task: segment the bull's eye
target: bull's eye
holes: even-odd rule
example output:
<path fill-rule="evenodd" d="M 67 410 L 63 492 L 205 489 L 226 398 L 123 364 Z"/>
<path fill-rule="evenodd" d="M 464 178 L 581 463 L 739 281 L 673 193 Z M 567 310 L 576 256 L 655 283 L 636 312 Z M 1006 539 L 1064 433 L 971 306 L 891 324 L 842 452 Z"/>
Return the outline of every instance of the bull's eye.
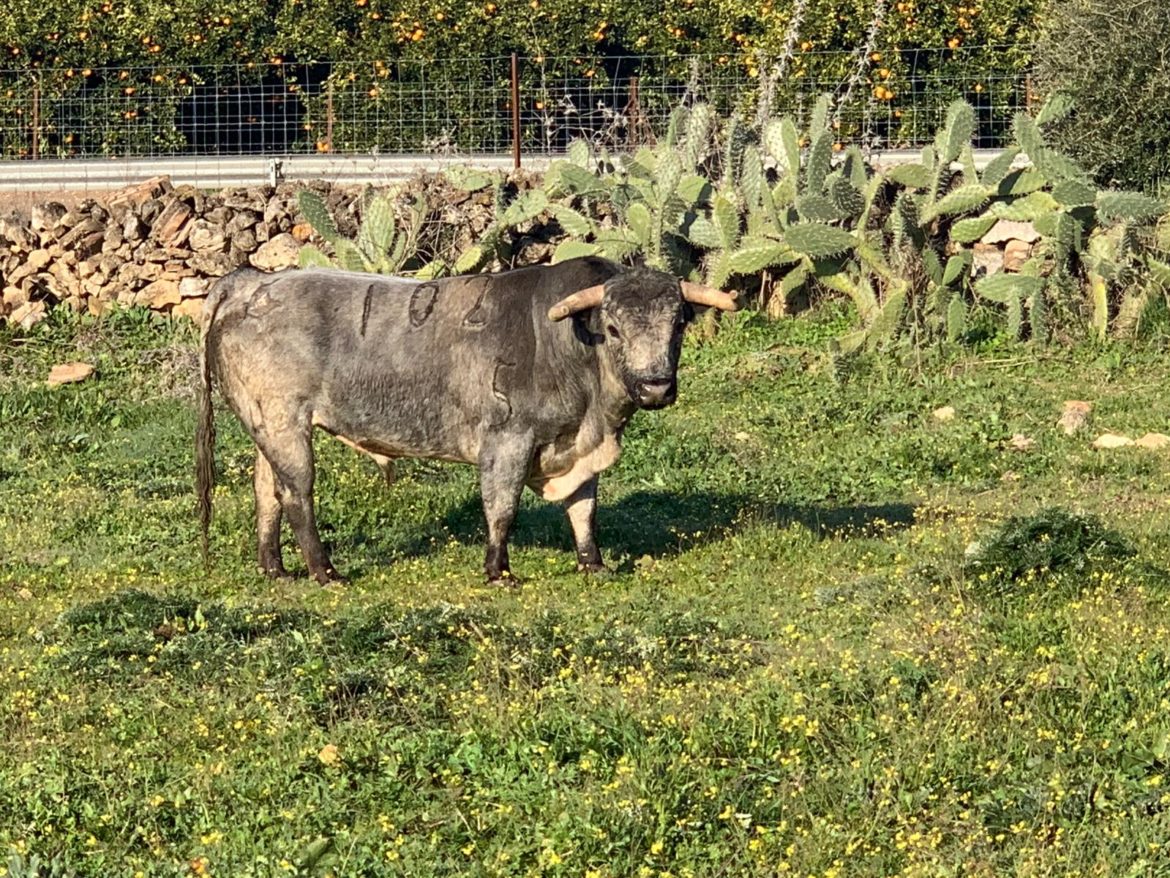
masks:
<path fill-rule="evenodd" d="M 620 334 L 616 326 L 612 324 L 608 324 L 606 328 L 608 335 L 615 340 L 620 340 Z"/>

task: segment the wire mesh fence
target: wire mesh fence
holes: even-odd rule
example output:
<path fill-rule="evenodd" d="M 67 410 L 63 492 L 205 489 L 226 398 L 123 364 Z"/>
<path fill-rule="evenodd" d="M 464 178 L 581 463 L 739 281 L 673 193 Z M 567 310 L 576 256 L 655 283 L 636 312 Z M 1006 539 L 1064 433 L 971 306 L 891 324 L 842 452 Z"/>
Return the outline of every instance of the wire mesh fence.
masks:
<path fill-rule="evenodd" d="M 627 149 L 662 138 L 674 107 L 707 100 L 719 111 L 753 117 L 764 94 L 772 115 L 805 114 L 822 92 L 836 95 L 840 139 L 880 150 L 928 143 L 950 100 L 965 98 L 975 106 L 979 122 L 978 147 L 996 147 L 1002 143 L 1013 114 L 1030 101 L 1026 75 L 994 71 L 977 46 L 971 49 L 907 50 L 892 58 L 860 59 L 850 52 L 808 52 L 781 72 L 766 58 L 742 54 L 670 57 L 626 56 L 599 58 L 520 57 L 516 83 L 512 81 L 510 57 L 319 63 L 264 63 L 185 69 L 168 66 L 121 68 L 53 68 L 0 70 L 0 155 L 7 159 L 32 158 L 399 153 L 495 153 L 508 151 L 516 138 L 523 153 L 556 154 L 579 136 L 613 149 Z M 513 130 L 512 87 L 519 89 L 519 128 Z M 859 59 L 864 65 L 864 77 L 856 78 Z"/>

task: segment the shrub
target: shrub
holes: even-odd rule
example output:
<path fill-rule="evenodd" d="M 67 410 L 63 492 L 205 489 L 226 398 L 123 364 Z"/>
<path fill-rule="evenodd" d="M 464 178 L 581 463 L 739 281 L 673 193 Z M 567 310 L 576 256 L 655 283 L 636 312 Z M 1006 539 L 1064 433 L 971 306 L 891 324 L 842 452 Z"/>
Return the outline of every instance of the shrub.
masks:
<path fill-rule="evenodd" d="M 1003 594 L 1024 586 L 1036 587 L 1052 574 L 1074 573 L 1073 582 L 1079 582 L 1090 571 L 1131 558 L 1136 552 L 1119 533 L 1109 528 L 1096 516 L 1082 516 L 1059 509 L 1044 509 L 1030 516 L 1011 517 L 1001 525 L 969 563 L 968 572 L 982 590 Z"/>
<path fill-rule="evenodd" d="M 1044 92 L 1060 92 L 1070 97 L 1076 110 L 1052 128 L 1053 142 L 1080 162 L 1100 183 L 1147 189 L 1170 178 L 1170 68 L 1170 56 L 1165 49 L 1170 43 L 1170 18 L 1163 0 L 1054 0 L 1035 54 L 1037 81 Z"/>

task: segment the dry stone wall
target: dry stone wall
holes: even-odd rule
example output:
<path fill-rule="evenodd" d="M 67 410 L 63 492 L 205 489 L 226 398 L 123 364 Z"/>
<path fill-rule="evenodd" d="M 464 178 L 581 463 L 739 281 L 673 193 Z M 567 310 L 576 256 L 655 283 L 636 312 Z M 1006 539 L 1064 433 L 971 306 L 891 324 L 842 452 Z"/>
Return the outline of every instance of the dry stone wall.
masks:
<path fill-rule="evenodd" d="M 236 188 L 208 195 L 190 186 L 176 186 L 161 176 L 118 192 L 103 203 L 90 198 L 69 209 L 53 201 L 33 208 L 30 216 L 10 215 L 0 220 L 0 317 L 26 328 L 44 319 L 49 308 L 61 306 L 98 315 L 114 306 L 143 306 L 179 317 L 197 318 L 213 280 L 244 264 L 269 271 L 296 264 L 299 250 L 315 234 L 296 209 L 296 186 Z M 346 187 L 321 187 L 335 216 L 353 212 L 357 190 Z"/>

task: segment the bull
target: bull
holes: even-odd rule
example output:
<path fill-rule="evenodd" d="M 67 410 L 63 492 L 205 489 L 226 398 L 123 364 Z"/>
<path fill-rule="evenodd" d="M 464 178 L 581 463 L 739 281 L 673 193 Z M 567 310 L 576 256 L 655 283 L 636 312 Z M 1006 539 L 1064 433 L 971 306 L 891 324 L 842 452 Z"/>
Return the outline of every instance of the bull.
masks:
<path fill-rule="evenodd" d="M 485 573 L 491 581 L 510 577 L 508 538 L 524 486 L 565 507 L 581 570 L 604 569 L 595 536 L 598 475 L 619 460 L 623 430 L 637 409 L 657 409 L 675 402 L 682 335 L 697 306 L 734 310 L 734 296 L 648 269 L 627 269 L 597 257 L 498 273 L 425 281 L 327 270 L 235 271 L 217 282 L 204 306 L 196 447 L 197 491 L 205 562 L 214 482 L 212 380 L 256 444 L 254 487 L 259 567 L 270 577 L 286 576 L 279 543 L 282 516 L 288 519 L 311 576 L 322 584 L 341 579 L 321 541 L 314 515 L 313 427 L 319 428 L 374 458 L 387 471 L 400 456 L 477 464 L 487 529 Z"/>

